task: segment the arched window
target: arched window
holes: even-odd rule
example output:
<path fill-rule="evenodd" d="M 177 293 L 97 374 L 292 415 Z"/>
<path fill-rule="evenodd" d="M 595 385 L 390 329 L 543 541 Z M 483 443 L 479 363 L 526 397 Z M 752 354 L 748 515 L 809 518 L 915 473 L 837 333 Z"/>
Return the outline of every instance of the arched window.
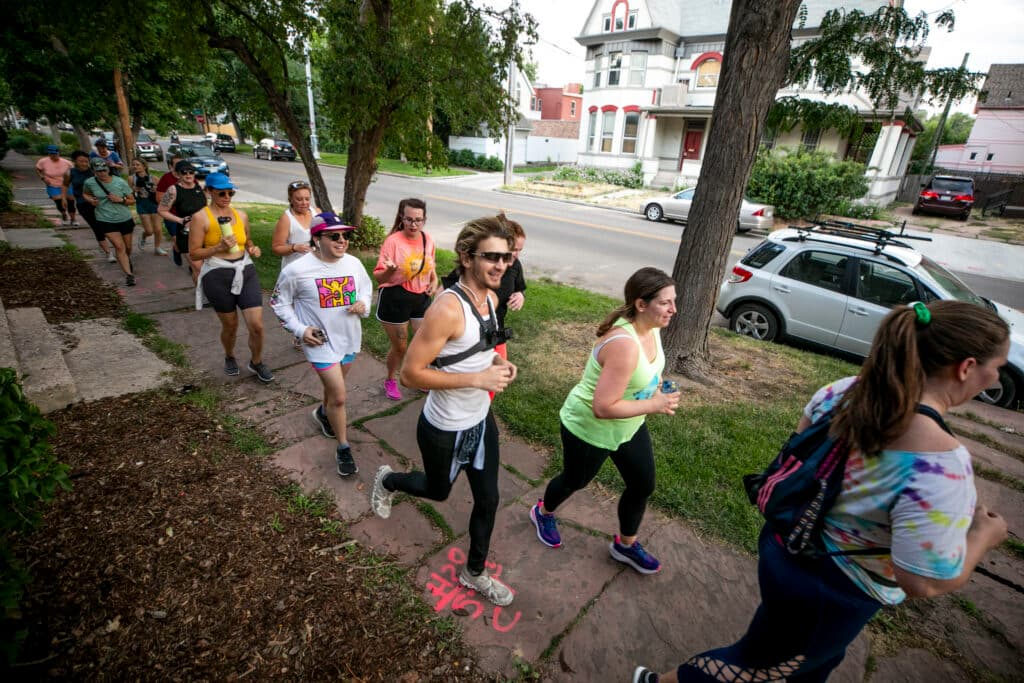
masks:
<path fill-rule="evenodd" d="M 721 62 L 716 59 L 708 59 L 701 62 L 697 68 L 696 87 L 717 87 L 718 79 L 721 67 Z"/>

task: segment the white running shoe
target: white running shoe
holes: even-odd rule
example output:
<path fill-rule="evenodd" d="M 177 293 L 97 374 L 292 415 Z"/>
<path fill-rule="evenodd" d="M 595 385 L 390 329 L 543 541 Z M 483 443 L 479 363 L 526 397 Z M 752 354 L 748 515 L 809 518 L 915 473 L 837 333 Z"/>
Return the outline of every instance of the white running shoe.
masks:
<path fill-rule="evenodd" d="M 107 253 L 107 262 L 110 263 L 115 263 L 117 259 L 116 257 L 116 253 L 113 251 L 111 251 Z"/>
<path fill-rule="evenodd" d="M 168 256 L 169 252 L 161 247 L 157 247 L 155 250 L 155 255 L 164 256 Z"/>
<path fill-rule="evenodd" d="M 384 478 L 393 471 L 391 467 L 387 465 L 382 465 L 376 474 L 371 494 L 371 506 L 375 514 L 384 519 L 390 518 L 392 501 L 396 492 L 389 491 L 384 487 L 383 482 Z"/>
<path fill-rule="evenodd" d="M 459 581 L 462 585 L 475 591 L 494 604 L 500 606 L 508 606 L 513 600 L 513 594 L 510 588 L 491 577 L 486 570 L 477 576 L 471 575 L 464 565 L 459 575 Z"/>

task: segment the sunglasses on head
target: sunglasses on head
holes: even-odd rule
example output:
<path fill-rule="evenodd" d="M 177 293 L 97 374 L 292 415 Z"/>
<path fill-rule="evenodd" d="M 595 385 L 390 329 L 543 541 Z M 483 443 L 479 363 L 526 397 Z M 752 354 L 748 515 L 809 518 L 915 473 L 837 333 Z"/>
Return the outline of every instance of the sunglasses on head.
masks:
<path fill-rule="evenodd" d="M 299 180 L 289 183 L 288 188 L 289 190 L 306 189 L 310 188 L 309 182 Z"/>
<path fill-rule="evenodd" d="M 491 263 L 498 263 L 499 261 L 503 261 L 507 264 L 511 264 L 515 259 L 515 255 L 511 252 L 473 252 L 472 255 L 480 257 Z"/>
<path fill-rule="evenodd" d="M 236 194 L 235 190 L 218 190 L 214 193 L 219 197 L 232 197 Z"/>
<path fill-rule="evenodd" d="M 340 231 L 330 231 L 321 233 L 320 237 L 328 239 L 335 242 L 345 240 L 347 241 L 347 237 L 345 236 L 344 232 Z"/>

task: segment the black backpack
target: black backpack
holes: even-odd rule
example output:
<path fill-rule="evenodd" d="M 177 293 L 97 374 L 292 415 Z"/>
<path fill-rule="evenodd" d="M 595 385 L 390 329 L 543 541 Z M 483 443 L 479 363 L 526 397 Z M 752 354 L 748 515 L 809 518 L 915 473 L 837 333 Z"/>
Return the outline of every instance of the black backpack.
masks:
<path fill-rule="evenodd" d="M 833 439 L 829 434 L 832 415 L 829 413 L 800 433 L 792 433 L 774 460 L 762 473 L 744 475 L 743 481 L 749 501 L 765 516 L 766 524 L 790 554 L 813 558 L 838 555 L 881 555 L 889 553 L 890 548 L 869 548 L 846 551 L 826 551 L 821 538 L 824 515 L 833 505 L 841 489 L 849 448 L 840 440 Z M 952 434 L 938 412 L 928 406 L 918 405 L 916 411 L 931 418 L 946 432 Z"/>

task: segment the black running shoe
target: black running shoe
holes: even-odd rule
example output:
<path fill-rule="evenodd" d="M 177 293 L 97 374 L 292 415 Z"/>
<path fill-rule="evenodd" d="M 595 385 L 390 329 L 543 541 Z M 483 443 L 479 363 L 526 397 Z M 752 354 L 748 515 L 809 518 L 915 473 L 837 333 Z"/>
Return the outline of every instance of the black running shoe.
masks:
<path fill-rule="evenodd" d="M 264 383 L 269 383 L 274 380 L 274 376 L 270 369 L 262 362 L 254 363 L 250 360 L 247 367 L 248 371 L 255 373 L 259 380 Z"/>
<path fill-rule="evenodd" d="M 231 376 L 235 376 L 239 375 L 239 368 L 237 362 L 235 358 L 230 356 L 225 358 L 224 363 L 224 370 L 226 375 Z"/>
<path fill-rule="evenodd" d="M 136 284 L 136 279 L 134 275 L 132 274 L 127 274 L 126 277 L 126 286 L 135 286 Z"/>
<path fill-rule="evenodd" d="M 337 437 L 327 417 L 323 411 L 323 407 L 322 404 L 316 407 L 312 414 L 314 420 L 320 428 L 324 436 L 333 439 Z"/>
<path fill-rule="evenodd" d="M 339 445 L 336 452 L 336 456 L 337 472 L 340 477 L 347 477 L 359 471 L 351 452 L 351 448 L 347 445 L 343 446 Z"/>

